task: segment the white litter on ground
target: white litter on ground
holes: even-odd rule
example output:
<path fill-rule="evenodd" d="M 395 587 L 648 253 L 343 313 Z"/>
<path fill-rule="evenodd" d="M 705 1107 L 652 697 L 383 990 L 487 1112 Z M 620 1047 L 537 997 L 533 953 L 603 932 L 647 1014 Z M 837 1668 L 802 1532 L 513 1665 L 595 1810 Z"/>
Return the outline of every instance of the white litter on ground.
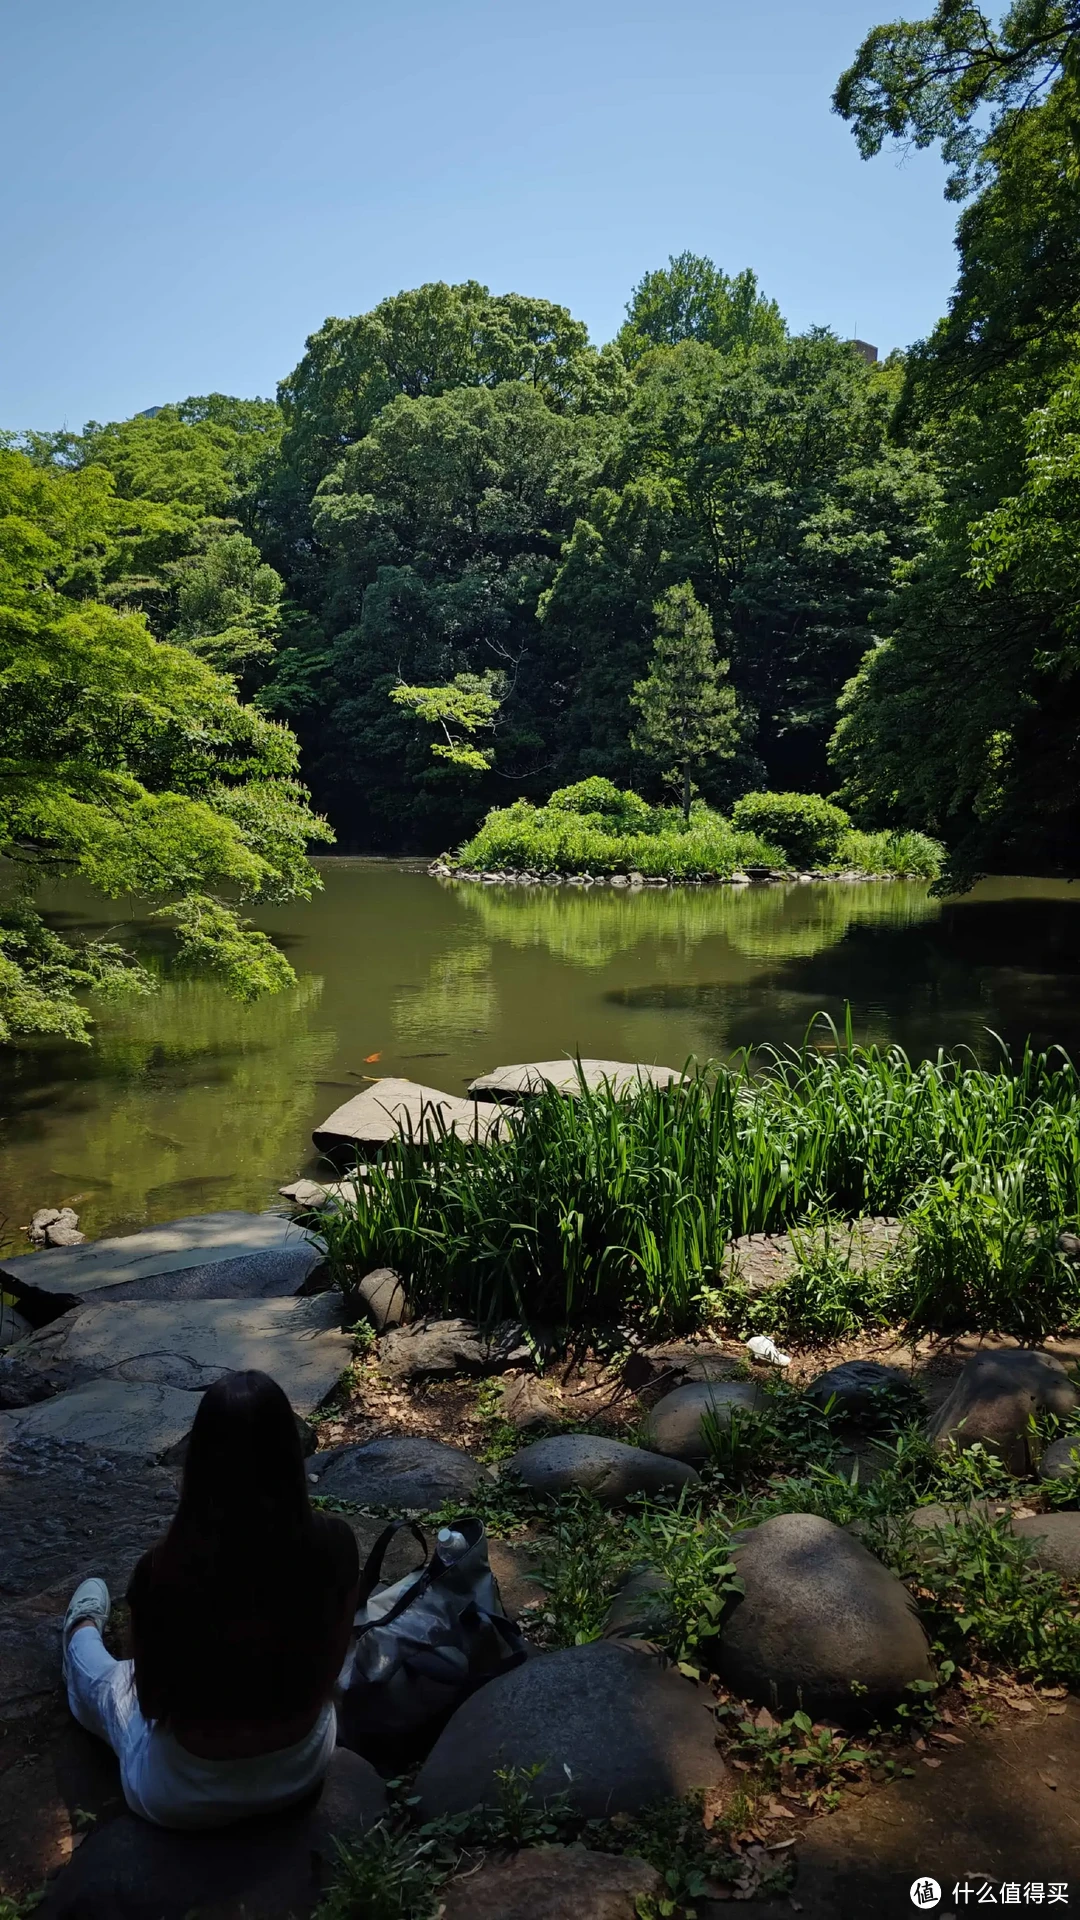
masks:
<path fill-rule="evenodd" d="M 791 1356 L 780 1350 L 770 1336 L 756 1335 L 747 1340 L 747 1349 L 754 1357 L 780 1367 L 785 1367 L 791 1364 Z"/>

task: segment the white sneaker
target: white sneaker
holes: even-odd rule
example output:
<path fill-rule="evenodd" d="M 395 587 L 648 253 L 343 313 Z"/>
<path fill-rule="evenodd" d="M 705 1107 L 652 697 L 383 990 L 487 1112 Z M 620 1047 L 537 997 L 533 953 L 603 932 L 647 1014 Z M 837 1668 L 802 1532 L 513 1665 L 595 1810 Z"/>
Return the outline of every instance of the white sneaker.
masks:
<path fill-rule="evenodd" d="M 75 1591 L 67 1609 L 64 1622 L 63 1636 L 65 1648 L 70 1637 L 71 1631 L 77 1621 L 92 1620 L 102 1633 L 111 1611 L 111 1601 L 108 1587 L 102 1578 L 93 1576 L 82 1581 Z"/>
<path fill-rule="evenodd" d="M 770 1336 L 756 1335 L 749 1339 L 746 1344 L 749 1352 L 756 1358 L 779 1367 L 788 1367 L 791 1363 L 791 1356 L 781 1351 Z"/>

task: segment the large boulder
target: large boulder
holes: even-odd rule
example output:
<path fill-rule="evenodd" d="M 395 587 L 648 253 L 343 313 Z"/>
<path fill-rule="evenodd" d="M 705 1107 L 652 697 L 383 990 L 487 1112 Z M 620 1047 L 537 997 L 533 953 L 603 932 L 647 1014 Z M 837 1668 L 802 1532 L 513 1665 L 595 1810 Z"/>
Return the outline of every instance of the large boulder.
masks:
<path fill-rule="evenodd" d="M 461 1374 L 482 1375 L 501 1372 L 531 1358 L 530 1350 L 521 1338 L 520 1328 L 514 1324 L 496 1328 L 489 1336 L 465 1319 L 451 1318 L 425 1321 L 391 1330 L 379 1344 L 379 1369 L 393 1379 L 448 1377 Z"/>
<path fill-rule="evenodd" d="M 1036 1350 L 1011 1349 L 980 1352 L 968 1360 L 953 1389 L 929 1423 L 928 1433 L 940 1450 L 954 1445 L 963 1448 L 979 1443 L 999 1453 L 1011 1471 L 1021 1475 L 1030 1471 L 1029 1424 L 1032 1415 L 1049 1412 L 1063 1417 L 1072 1411 L 1080 1398 L 1064 1367 L 1055 1358 Z"/>
<path fill-rule="evenodd" d="M 757 1383 L 732 1381 L 687 1383 L 662 1398 L 653 1408 L 642 1428 L 642 1444 L 657 1452 L 698 1466 L 709 1458 L 710 1448 L 703 1421 L 714 1421 L 721 1427 L 729 1426 L 734 1416 L 744 1416 L 762 1411 L 767 1403 L 767 1397 Z"/>
<path fill-rule="evenodd" d="M 450 1882 L 441 1895 L 443 1920 L 637 1920 L 643 1899 L 658 1895 L 664 1890 L 659 1872 L 635 1856 L 597 1853 L 580 1846 L 555 1846 L 524 1850 L 508 1860 L 493 1861 Z"/>
<path fill-rule="evenodd" d="M 665 1087 L 684 1078 L 678 1070 L 656 1065 L 599 1059 L 564 1059 L 503 1066 L 473 1080 L 468 1090 L 473 1099 L 517 1102 L 550 1088 L 574 1098 L 584 1089 L 593 1092 L 608 1089 L 615 1094 L 636 1093 L 646 1086 Z"/>
<path fill-rule="evenodd" d="M 720 1784 L 726 1770 L 716 1747 L 711 1701 L 703 1689 L 644 1653 L 609 1641 L 541 1654 L 472 1695 L 453 1715 L 417 1777 L 414 1789 L 421 1821 L 498 1803 L 498 1770 L 540 1768 L 527 1789 L 537 1804 L 565 1791 L 574 1810 L 589 1819 L 634 1812 L 654 1803 Z"/>
<path fill-rule="evenodd" d="M 588 1491 L 604 1502 L 615 1503 L 637 1494 L 653 1496 L 698 1482 L 697 1472 L 682 1461 L 598 1435 L 564 1434 L 540 1440 L 518 1451 L 506 1463 L 506 1469 L 518 1475 L 525 1485 L 540 1493 L 556 1495 L 578 1488 Z"/>
<path fill-rule="evenodd" d="M 335 1842 L 361 1833 L 387 1814 L 386 1787 L 372 1766 L 353 1752 L 337 1748 L 318 1800 L 288 1813 L 247 1821 L 217 1832 L 177 1832 L 156 1828 L 126 1812 L 89 1836 L 53 1885 L 40 1912 L 41 1920 L 191 1920 L 305 1920 L 312 1915 L 332 1875 L 336 1860 Z"/>
<path fill-rule="evenodd" d="M 307 1463 L 308 1476 L 314 1492 L 368 1507 L 386 1508 L 398 1511 L 433 1511 L 452 1499 L 467 1503 L 480 1483 L 489 1478 L 488 1470 L 459 1449 L 422 1436 L 398 1434 L 314 1455 Z"/>
<path fill-rule="evenodd" d="M 832 1411 L 838 1415 L 857 1421 L 876 1420 L 900 1395 L 907 1395 L 911 1388 L 911 1376 L 900 1369 L 868 1360 L 851 1360 L 834 1366 L 815 1378 L 805 1389 L 806 1397 L 824 1410 L 832 1401 Z"/>
<path fill-rule="evenodd" d="M 911 1682 L 933 1680 L 928 1643 L 907 1590 L 864 1546 L 843 1529 L 813 1514 L 780 1514 L 732 1540 L 732 1555 L 743 1590 L 725 1615 L 715 1647 L 717 1670 L 731 1690 L 786 1714 L 801 1706 L 809 1713 L 843 1721 L 860 1720 L 896 1705 Z"/>
<path fill-rule="evenodd" d="M 1056 1572 L 1072 1582 L 1080 1578 L 1080 1511 L 1059 1511 L 1051 1513 L 1015 1518 L 1012 1523 L 1013 1533 L 1030 1544 L 1034 1561 L 1039 1567 Z"/>
<path fill-rule="evenodd" d="M 743 1376 L 746 1366 L 745 1354 L 740 1347 L 739 1353 L 726 1351 L 714 1343 L 674 1341 L 635 1348 L 627 1357 L 622 1368 L 622 1379 L 627 1388 L 636 1393 L 648 1388 L 658 1393 L 671 1391 L 685 1381 L 720 1381 Z"/>

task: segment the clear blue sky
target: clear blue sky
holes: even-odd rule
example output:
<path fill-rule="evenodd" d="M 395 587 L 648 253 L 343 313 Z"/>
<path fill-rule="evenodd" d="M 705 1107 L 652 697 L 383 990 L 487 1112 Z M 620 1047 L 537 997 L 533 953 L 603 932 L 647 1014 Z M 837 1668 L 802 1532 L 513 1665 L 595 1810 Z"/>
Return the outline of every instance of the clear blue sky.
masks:
<path fill-rule="evenodd" d="M 9 0 L 3 33 L 5 83 L 0 158 L 5 187 L 0 215 L 0 426 L 73 427 L 208 390 L 270 395 L 327 314 L 351 314 L 422 280 L 470 278 L 566 303 L 600 342 L 615 333 L 632 283 L 684 247 L 709 255 L 729 272 L 750 264 L 797 330 L 817 321 L 889 349 L 925 334 L 943 308 L 954 278 L 953 209 L 942 200 L 943 171 L 935 153 L 861 163 L 850 130 L 830 112 L 830 89 L 868 27 L 903 10 L 894 0 L 499 0 L 163 0 Z"/>

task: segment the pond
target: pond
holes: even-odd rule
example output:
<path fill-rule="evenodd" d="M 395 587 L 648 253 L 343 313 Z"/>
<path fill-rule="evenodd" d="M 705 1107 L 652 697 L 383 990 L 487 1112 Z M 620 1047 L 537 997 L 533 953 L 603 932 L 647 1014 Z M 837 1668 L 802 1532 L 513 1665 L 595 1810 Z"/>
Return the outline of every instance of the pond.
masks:
<path fill-rule="evenodd" d="M 278 1185 L 319 1167 L 310 1142 L 311 1128 L 376 1075 L 402 1075 L 454 1093 L 494 1065 L 573 1053 L 677 1065 L 767 1043 L 798 1042 L 819 1009 L 841 1021 L 849 1001 L 858 1037 L 898 1042 L 917 1056 L 964 1044 L 992 1058 L 991 1029 L 1013 1046 L 1061 1044 L 1080 1055 L 1080 885 L 1019 879 L 986 880 L 962 900 L 933 901 L 923 884 L 894 882 L 634 891 L 452 886 L 412 864 L 343 859 L 321 861 L 324 891 L 312 900 L 259 915 L 298 971 L 296 990 L 251 1006 L 238 1006 L 207 981 L 167 979 L 157 995 L 101 1006 L 92 1048 L 50 1043 L 0 1054 L 0 1217 L 11 1239 L 39 1205 L 73 1204 L 90 1235 L 127 1230 L 187 1213 L 274 1204 Z M 87 931 L 114 928 L 152 953 L 160 937 L 136 911 L 66 888 L 41 900 L 54 925 Z"/>

